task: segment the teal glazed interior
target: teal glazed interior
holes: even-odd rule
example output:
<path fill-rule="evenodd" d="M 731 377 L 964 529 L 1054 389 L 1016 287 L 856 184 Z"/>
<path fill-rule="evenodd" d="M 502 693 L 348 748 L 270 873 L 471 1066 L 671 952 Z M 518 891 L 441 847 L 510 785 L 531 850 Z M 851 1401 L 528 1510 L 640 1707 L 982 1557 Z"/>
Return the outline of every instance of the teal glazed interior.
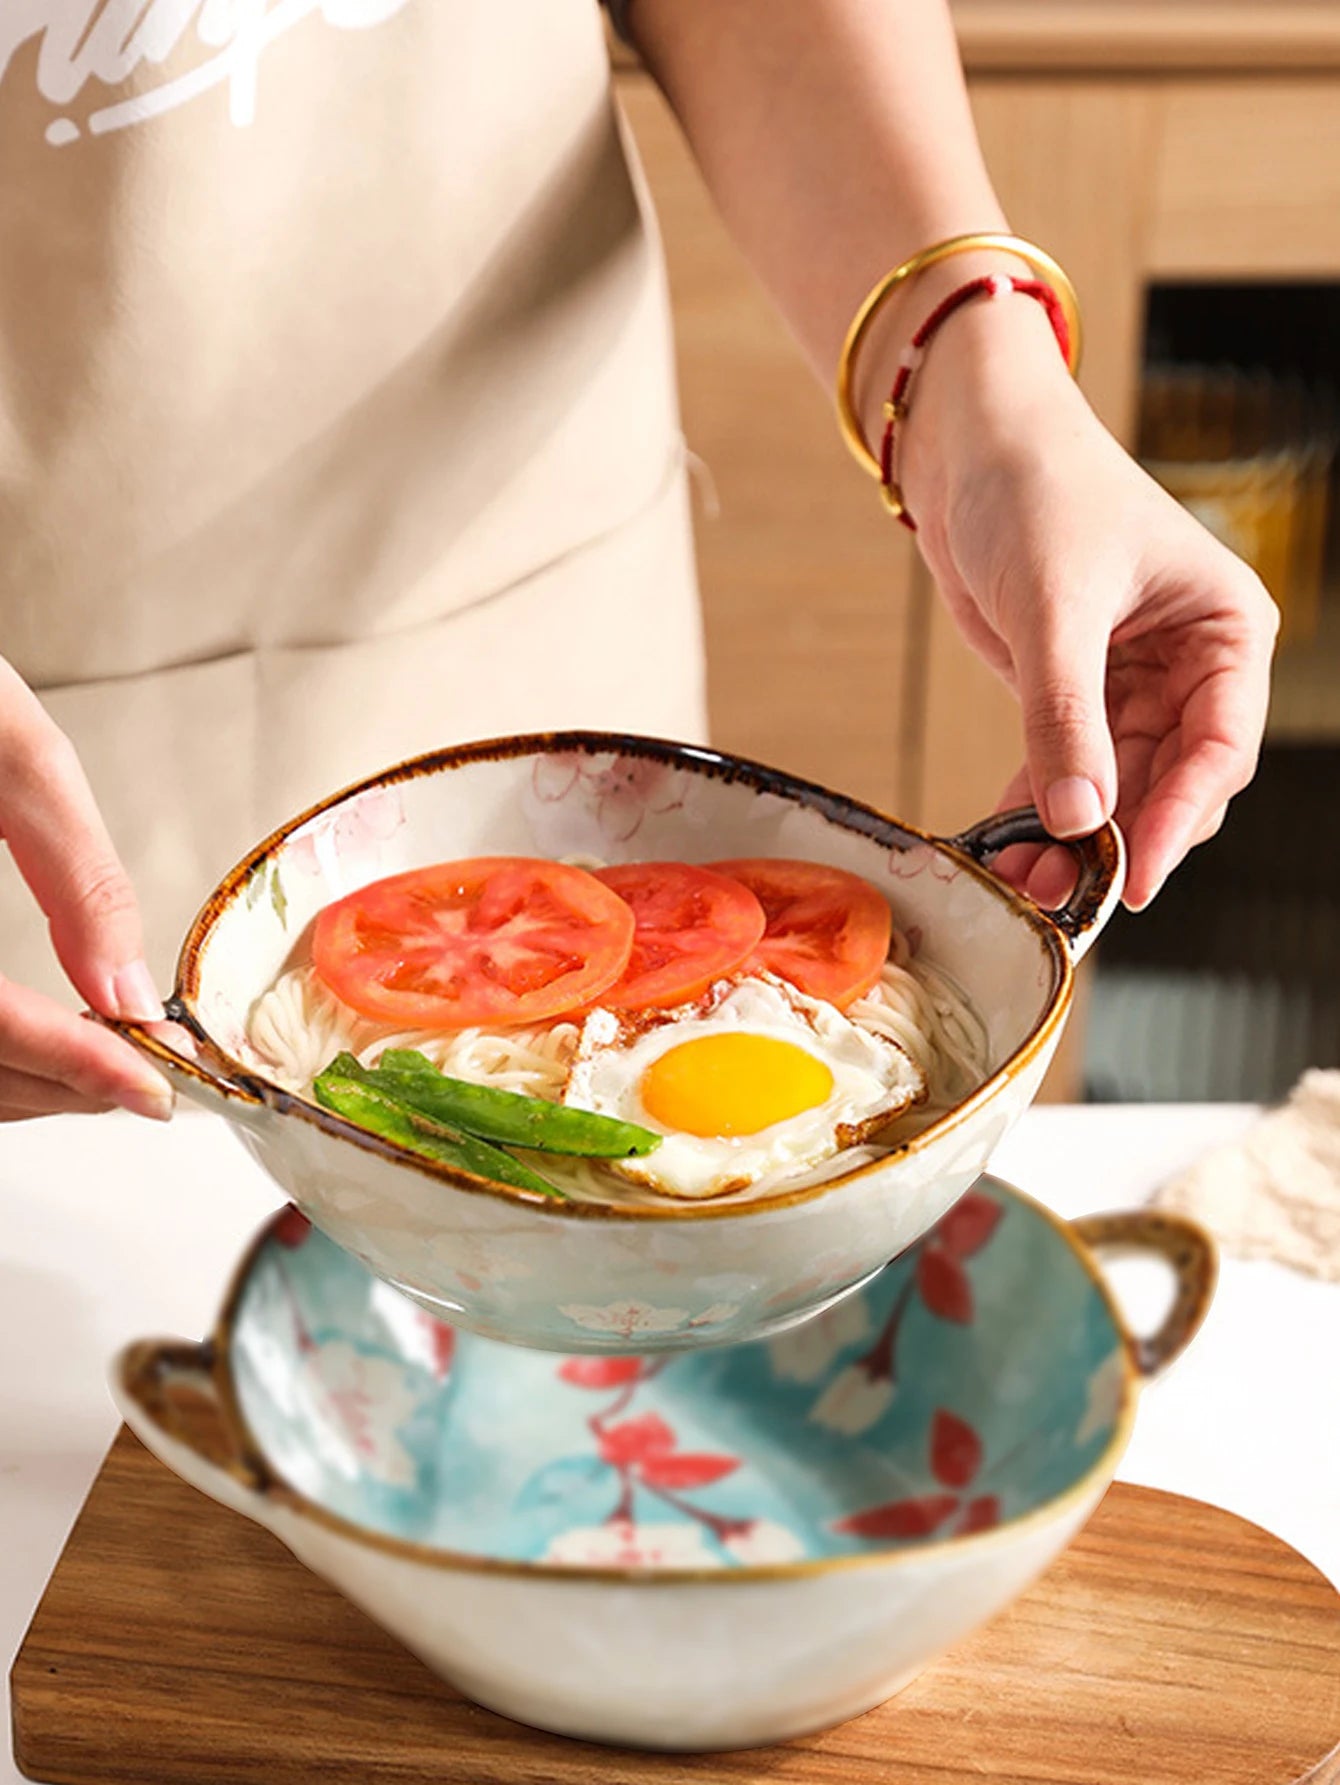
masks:
<path fill-rule="evenodd" d="M 312 1502 L 368 1531 L 477 1557 L 576 1565 L 734 1568 L 861 1555 L 987 1529 L 1037 1510 L 1082 1480 L 1112 1441 L 1132 1388 L 1121 1331 L 1093 1271 L 1052 1219 L 1002 1183 L 985 1177 L 926 1238 L 861 1290 L 814 1320 L 772 1340 L 716 1350 L 647 1357 L 559 1356 L 504 1345 L 442 1326 L 290 1211 L 276 1221 L 256 1253 L 234 1304 L 228 1353 L 239 1408 L 271 1469 Z"/>

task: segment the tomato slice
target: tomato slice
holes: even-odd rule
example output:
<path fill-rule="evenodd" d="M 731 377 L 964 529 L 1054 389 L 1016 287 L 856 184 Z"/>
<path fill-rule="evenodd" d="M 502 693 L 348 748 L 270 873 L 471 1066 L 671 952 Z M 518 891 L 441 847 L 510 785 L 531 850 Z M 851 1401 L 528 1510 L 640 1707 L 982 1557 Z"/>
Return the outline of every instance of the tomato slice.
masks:
<path fill-rule="evenodd" d="M 623 899 L 585 870 L 550 861 L 504 857 L 442 863 L 381 879 L 322 909 L 316 920 L 312 945 L 313 965 L 319 977 L 347 1006 L 378 1021 L 428 1028 L 505 1027 L 549 1020 L 589 1003 L 620 977 L 628 963 L 634 936 L 634 915 Z"/>
<path fill-rule="evenodd" d="M 887 902 L 873 886 L 854 874 L 821 864 L 793 860 L 749 859 L 713 863 L 717 871 L 742 882 L 762 903 L 767 923 L 765 934 L 750 963 L 792 983 L 800 991 L 844 1009 L 875 986 L 889 953 L 893 915 Z"/>
<path fill-rule="evenodd" d="M 741 967 L 764 936 L 765 918 L 761 904 L 743 884 L 707 868 L 672 861 L 623 864 L 597 871 L 596 877 L 628 903 L 636 923 L 632 951 L 624 976 L 599 998 L 602 1005 L 623 1009 L 671 1006 L 697 996 L 717 979 Z"/>

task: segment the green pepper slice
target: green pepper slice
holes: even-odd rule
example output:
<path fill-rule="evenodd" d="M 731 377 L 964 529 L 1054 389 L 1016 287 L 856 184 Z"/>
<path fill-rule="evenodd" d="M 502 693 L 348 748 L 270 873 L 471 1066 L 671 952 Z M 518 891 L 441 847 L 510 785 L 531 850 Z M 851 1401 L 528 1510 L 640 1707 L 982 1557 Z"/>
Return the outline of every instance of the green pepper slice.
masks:
<path fill-rule="evenodd" d="M 425 1116 L 473 1135 L 542 1152 L 599 1159 L 647 1155 L 660 1146 L 662 1137 L 650 1130 L 600 1114 L 445 1076 L 418 1050 L 389 1049 L 370 1072 L 367 1080 Z"/>
<path fill-rule="evenodd" d="M 314 1081 L 313 1091 L 319 1103 L 357 1125 L 420 1156 L 488 1179 L 567 1201 L 565 1192 L 509 1154 L 474 1136 L 461 1134 L 411 1108 L 370 1080 L 368 1072 L 350 1055 L 340 1055 Z"/>

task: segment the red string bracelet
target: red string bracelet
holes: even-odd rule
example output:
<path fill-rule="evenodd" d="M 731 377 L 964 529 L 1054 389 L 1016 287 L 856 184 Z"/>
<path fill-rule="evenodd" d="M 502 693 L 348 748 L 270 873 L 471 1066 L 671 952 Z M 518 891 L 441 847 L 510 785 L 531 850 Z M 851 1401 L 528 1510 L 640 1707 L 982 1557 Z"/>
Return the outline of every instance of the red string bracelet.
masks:
<path fill-rule="evenodd" d="M 1063 357 L 1069 363 L 1071 342 L 1069 326 L 1062 306 L 1051 286 L 1039 280 L 998 273 L 979 276 L 957 287 L 942 300 L 919 327 L 903 351 L 890 395 L 884 406 L 885 425 L 880 452 L 880 478 L 884 505 L 908 529 L 916 532 L 916 523 L 908 512 L 895 476 L 896 461 L 895 446 L 897 429 L 908 417 L 908 389 L 924 358 L 925 348 L 945 321 L 963 305 L 981 296 L 993 299 L 1016 293 L 1032 298 L 1044 307 Z"/>

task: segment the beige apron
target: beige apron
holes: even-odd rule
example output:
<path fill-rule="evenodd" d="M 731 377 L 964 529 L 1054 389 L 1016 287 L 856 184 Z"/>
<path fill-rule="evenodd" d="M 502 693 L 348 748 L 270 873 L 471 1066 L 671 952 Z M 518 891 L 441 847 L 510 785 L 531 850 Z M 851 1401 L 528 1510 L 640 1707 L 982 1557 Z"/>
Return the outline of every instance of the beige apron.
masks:
<path fill-rule="evenodd" d="M 248 845 L 302 805 L 404 754 L 494 732 L 586 723 L 697 737 L 703 730 L 700 643 L 661 264 L 613 117 L 595 0 L 3 0 L 0 13 L 0 647 L 74 740 L 142 900 L 160 982 L 190 916 L 216 878 Z M 0 971 L 53 988 L 42 923 L 6 862 L 0 893 Z"/>

